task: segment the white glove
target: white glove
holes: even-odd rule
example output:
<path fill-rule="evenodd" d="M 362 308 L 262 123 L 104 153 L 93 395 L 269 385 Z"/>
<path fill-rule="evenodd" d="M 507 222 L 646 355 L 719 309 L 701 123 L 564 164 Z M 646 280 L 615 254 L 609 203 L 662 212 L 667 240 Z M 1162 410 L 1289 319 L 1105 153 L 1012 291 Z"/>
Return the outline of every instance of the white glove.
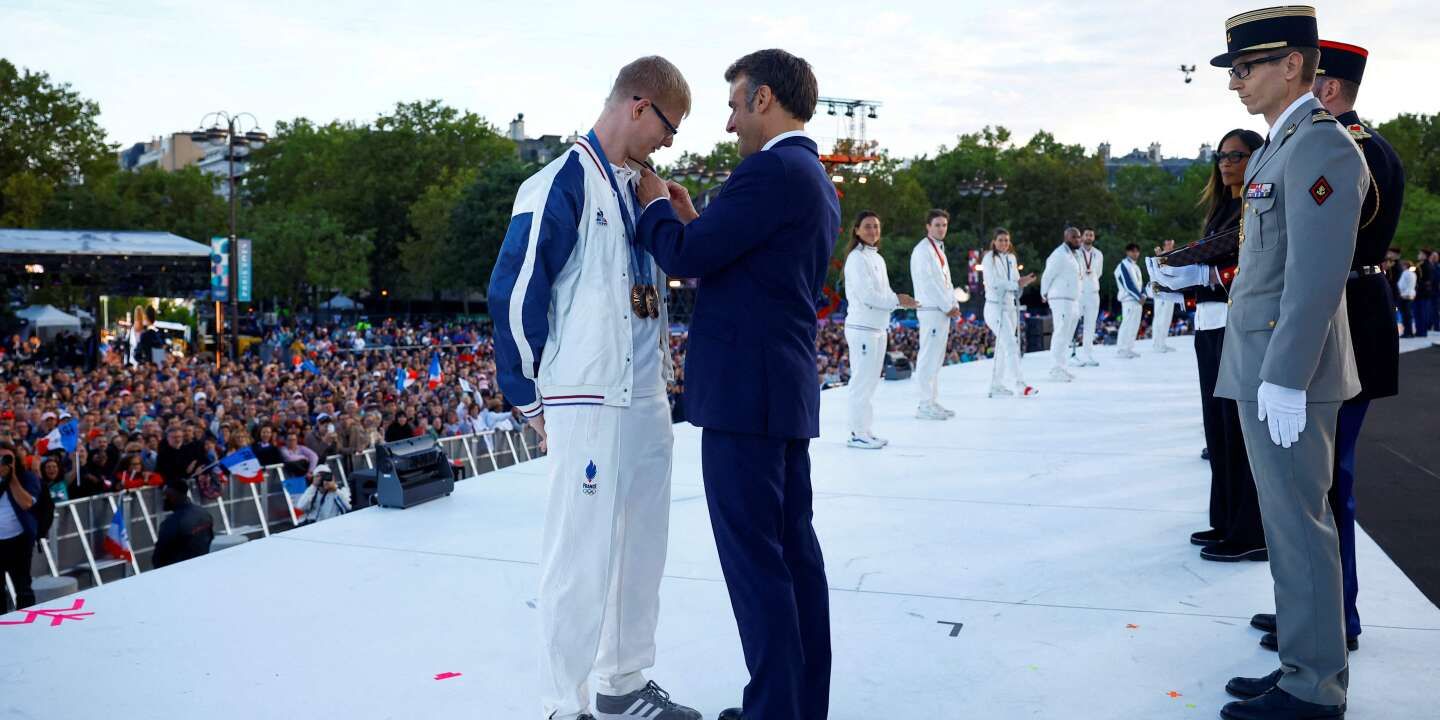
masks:
<path fill-rule="evenodd" d="M 1267 382 L 1262 382 L 1257 392 L 1258 420 L 1267 421 L 1273 443 L 1287 449 L 1297 442 L 1300 433 L 1305 429 L 1306 419 L 1306 392 L 1272 384 Z"/>
<path fill-rule="evenodd" d="M 1179 290 L 1196 286 L 1209 286 L 1212 274 L 1212 269 L 1210 265 L 1200 264 L 1176 267 L 1157 264 L 1152 269 L 1152 280 L 1172 290 Z"/>

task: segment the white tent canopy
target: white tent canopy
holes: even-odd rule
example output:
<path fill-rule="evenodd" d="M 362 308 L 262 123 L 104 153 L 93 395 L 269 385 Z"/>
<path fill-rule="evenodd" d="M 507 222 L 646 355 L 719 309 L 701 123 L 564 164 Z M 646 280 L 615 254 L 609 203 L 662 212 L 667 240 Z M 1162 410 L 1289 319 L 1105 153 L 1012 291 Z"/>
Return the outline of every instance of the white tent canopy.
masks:
<path fill-rule="evenodd" d="M 35 333 L 41 334 L 42 340 L 47 340 L 64 331 L 81 332 L 81 321 L 78 317 L 66 313 L 50 305 L 34 305 L 18 311 L 16 315 L 27 320 Z"/>
<path fill-rule="evenodd" d="M 356 310 L 360 305 L 355 301 L 342 293 L 338 293 L 325 302 L 321 304 L 321 309 L 332 310 Z"/>

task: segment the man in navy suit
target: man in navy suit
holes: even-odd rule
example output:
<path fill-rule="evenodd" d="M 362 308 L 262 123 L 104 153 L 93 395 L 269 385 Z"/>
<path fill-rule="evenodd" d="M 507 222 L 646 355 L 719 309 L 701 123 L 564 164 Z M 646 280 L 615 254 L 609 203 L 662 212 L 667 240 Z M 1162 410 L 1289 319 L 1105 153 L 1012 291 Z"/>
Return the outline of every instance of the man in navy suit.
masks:
<path fill-rule="evenodd" d="M 637 236 L 667 275 L 699 279 L 685 367 L 687 420 L 703 429 L 702 460 L 707 500 L 718 550 L 751 679 L 744 692 L 743 708 L 722 712 L 721 720 L 822 720 L 827 717 L 831 659 L 827 584 L 820 546 L 812 526 L 809 439 L 818 436 L 819 383 L 816 362 L 817 310 L 830 257 L 839 234 L 839 204 L 833 184 L 818 158 L 817 144 L 803 132 L 817 105 L 818 84 L 808 62 L 781 50 L 762 50 L 739 59 L 724 74 L 731 87 L 727 131 L 736 133 L 743 159 L 701 217 L 683 187 L 646 171 L 636 192 L 643 206 Z"/>

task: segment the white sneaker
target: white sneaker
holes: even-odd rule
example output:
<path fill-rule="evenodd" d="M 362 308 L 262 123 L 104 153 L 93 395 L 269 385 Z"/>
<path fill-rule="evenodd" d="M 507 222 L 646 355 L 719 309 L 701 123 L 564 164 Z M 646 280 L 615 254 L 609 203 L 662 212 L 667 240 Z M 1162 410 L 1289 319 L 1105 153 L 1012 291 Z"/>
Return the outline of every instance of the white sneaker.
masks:
<path fill-rule="evenodd" d="M 1140 354 L 1130 350 L 1121 350 L 1117 352 L 1117 357 L 1124 359 L 1135 359 L 1141 357 Z"/>
<path fill-rule="evenodd" d="M 1098 362 L 1092 359 L 1085 359 L 1077 357 L 1072 359 L 1070 364 L 1075 367 L 1090 367 L 1099 366 Z"/>
<path fill-rule="evenodd" d="M 923 405 L 917 409 L 916 417 L 925 420 L 948 420 L 951 416 L 935 406 Z"/>
<path fill-rule="evenodd" d="M 1167 346 L 1156 346 L 1154 349 L 1155 352 L 1160 353 L 1167 353 L 1174 352 L 1174 349 Z"/>
<path fill-rule="evenodd" d="M 1017 383 L 1017 392 L 1020 397 L 1032 397 L 1039 394 L 1038 389 L 1023 383 Z"/>
<path fill-rule="evenodd" d="M 1014 393 L 1002 385 L 991 385 L 989 392 L 988 397 L 993 398 L 999 396 L 1005 397 L 1014 395 Z"/>
<path fill-rule="evenodd" d="M 932 408 L 952 418 L 956 416 L 956 412 L 947 408 L 943 406 L 938 403 L 933 403 Z"/>
<path fill-rule="evenodd" d="M 871 435 L 870 438 L 872 440 L 879 443 L 883 447 L 888 446 L 889 440 L 887 439 Z"/>
<path fill-rule="evenodd" d="M 1060 367 L 1056 367 L 1051 370 L 1049 375 L 1051 379 L 1061 382 L 1070 382 L 1075 378 L 1064 369 Z"/>
<path fill-rule="evenodd" d="M 847 444 L 848 447 L 863 449 L 877 450 L 884 447 L 884 443 L 871 436 L 865 435 L 858 435 L 852 434 Z"/>

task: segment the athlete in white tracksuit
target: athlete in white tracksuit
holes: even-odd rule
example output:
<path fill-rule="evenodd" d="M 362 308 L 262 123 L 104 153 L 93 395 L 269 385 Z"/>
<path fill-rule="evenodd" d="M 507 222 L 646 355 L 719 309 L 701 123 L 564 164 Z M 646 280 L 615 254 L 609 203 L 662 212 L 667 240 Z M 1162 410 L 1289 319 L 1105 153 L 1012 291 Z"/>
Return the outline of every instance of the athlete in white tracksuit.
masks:
<path fill-rule="evenodd" d="M 1100 280 L 1104 264 L 1103 253 L 1094 247 L 1095 230 L 1087 228 L 1082 232 L 1082 243 L 1076 254 L 1081 273 L 1081 284 L 1078 304 L 1080 315 L 1082 342 L 1079 357 L 1080 364 L 1088 366 L 1098 366 L 1092 348 L 1096 333 L 1100 308 Z"/>
<path fill-rule="evenodd" d="M 1047 260 L 1042 274 L 1040 290 L 1042 297 L 1051 309 L 1052 321 L 1051 351 L 1054 365 L 1051 371 L 1052 379 L 1067 382 L 1074 378 L 1065 369 L 1079 314 L 1078 298 L 1080 293 L 1081 271 L 1075 255 L 1080 241 L 1080 232 L 1072 227 L 1065 230 L 1065 241 L 1053 251 Z"/>
<path fill-rule="evenodd" d="M 1162 353 L 1174 352 L 1166 343 L 1170 331 L 1175 307 L 1177 303 L 1183 302 L 1183 295 L 1176 293 L 1155 290 L 1153 284 L 1150 288 L 1150 293 L 1153 298 L 1153 313 L 1151 329 L 1152 333 L 1152 348 L 1155 352 Z M 1174 250 L 1174 240 L 1166 240 L 1162 248 L 1157 248 L 1157 254 Z"/>
<path fill-rule="evenodd" d="M 928 419 L 941 419 L 955 414 L 938 403 L 938 375 L 944 361 L 953 319 L 959 315 L 958 303 L 955 297 L 952 277 L 943 242 L 948 226 L 948 215 L 940 216 L 937 211 L 931 211 L 932 216 L 927 225 L 927 236 L 915 246 L 911 253 L 910 266 L 916 301 L 919 305 L 917 312 L 920 333 L 915 374 L 919 391 L 918 416 Z M 936 231 L 943 221 L 944 229 Z"/>
<path fill-rule="evenodd" d="M 643 672 L 655 664 L 655 635 L 668 538 L 673 440 L 666 386 L 672 371 L 663 293 L 653 317 L 643 300 L 638 313 L 631 297 L 636 285 L 664 291 L 665 279 L 651 257 L 633 241 L 637 174 L 628 164 L 671 142 L 668 130 L 622 81 L 633 67 L 648 62 L 651 72 L 679 72 L 660 58 L 644 58 L 623 70 L 596 128 L 521 186 L 490 284 L 489 305 L 496 327 L 495 352 L 499 387 L 541 433 L 548 450 L 550 486 L 540 554 L 538 610 L 541 633 L 541 718 L 571 720 L 589 712 L 600 720 L 624 717 L 628 707 L 646 709 L 649 720 L 699 720 L 699 713 L 675 704 Z M 688 91 L 683 99 L 670 98 L 664 108 L 678 121 L 688 109 Z M 598 694 L 589 694 L 592 673 Z"/>
<path fill-rule="evenodd" d="M 995 348 L 990 389 L 990 397 L 1018 394 L 1023 397 L 1033 395 L 1037 392 L 1025 382 L 1021 368 L 1021 357 L 1018 335 L 1018 298 L 1022 287 L 1017 258 L 1010 249 L 1009 233 L 997 233 L 991 249 L 981 258 L 985 292 L 984 321 L 995 337 Z M 1007 374 L 1013 379 L 1015 391 L 1011 391 L 1006 384 Z M 1031 275 L 1025 278 L 1026 283 L 1035 278 Z"/>
<path fill-rule="evenodd" d="M 878 386 L 887 346 L 890 315 L 897 308 L 914 306 L 914 300 L 891 291 L 885 261 L 876 248 L 880 238 L 880 220 L 873 213 L 863 212 L 857 223 L 855 234 L 857 242 L 847 256 L 844 267 L 844 285 L 847 307 L 845 330 L 850 367 L 848 421 L 851 437 L 848 445 L 865 449 L 877 449 L 887 444 L 886 440 L 874 436 L 872 429 L 874 392 Z"/>
<path fill-rule="evenodd" d="M 1118 294 L 1122 304 L 1122 318 L 1117 338 L 1117 355 L 1122 358 L 1131 358 L 1138 357 L 1134 349 L 1143 313 L 1144 285 L 1142 273 L 1138 263 L 1139 247 L 1132 244 L 1126 248 L 1126 257 L 1119 262 L 1114 270 Z"/>

